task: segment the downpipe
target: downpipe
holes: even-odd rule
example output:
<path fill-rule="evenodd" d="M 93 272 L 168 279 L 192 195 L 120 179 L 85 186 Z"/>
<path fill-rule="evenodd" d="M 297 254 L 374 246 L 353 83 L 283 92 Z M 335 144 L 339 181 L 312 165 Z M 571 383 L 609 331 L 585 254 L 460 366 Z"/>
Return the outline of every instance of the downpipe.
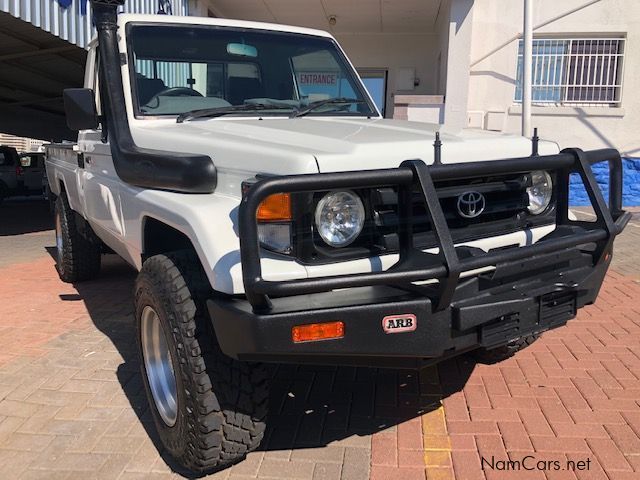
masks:
<path fill-rule="evenodd" d="M 103 106 L 110 143 L 110 147 L 116 172 L 123 181 L 132 185 L 144 188 L 167 190 L 185 193 L 212 193 L 216 187 L 217 173 L 213 161 L 210 156 L 166 151 L 138 147 L 133 140 L 127 115 L 121 70 L 120 55 L 117 34 L 117 7 L 123 4 L 125 0 L 91 0 L 100 54 L 100 77 Z"/>

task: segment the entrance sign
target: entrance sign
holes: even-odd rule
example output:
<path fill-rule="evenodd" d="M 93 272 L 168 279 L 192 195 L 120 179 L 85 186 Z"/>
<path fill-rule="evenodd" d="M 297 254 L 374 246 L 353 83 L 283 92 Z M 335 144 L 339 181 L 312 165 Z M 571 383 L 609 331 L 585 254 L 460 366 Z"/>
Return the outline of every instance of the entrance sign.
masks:
<path fill-rule="evenodd" d="M 298 81 L 299 85 L 304 86 L 336 86 L 338 83 L 338 72 L 298 72 Z"/>

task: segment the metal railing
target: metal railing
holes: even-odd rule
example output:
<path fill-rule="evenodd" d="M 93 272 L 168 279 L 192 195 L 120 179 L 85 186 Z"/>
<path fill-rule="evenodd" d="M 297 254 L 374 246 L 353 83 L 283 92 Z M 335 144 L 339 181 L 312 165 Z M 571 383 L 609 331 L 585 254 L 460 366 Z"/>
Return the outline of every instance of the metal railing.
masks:
<path fill-rule="evenodd" d="M 532 79 L 532 102 L 536 104 L 618 106 L 621 100 L 625 40 L 621 38 L 602 38 L 542 39 L 538 38 L 533 40 Z M 515 99 L 518 103 L 522 101 L 523 46 L 520 40 L 518 56 L 517 81 Z"/>

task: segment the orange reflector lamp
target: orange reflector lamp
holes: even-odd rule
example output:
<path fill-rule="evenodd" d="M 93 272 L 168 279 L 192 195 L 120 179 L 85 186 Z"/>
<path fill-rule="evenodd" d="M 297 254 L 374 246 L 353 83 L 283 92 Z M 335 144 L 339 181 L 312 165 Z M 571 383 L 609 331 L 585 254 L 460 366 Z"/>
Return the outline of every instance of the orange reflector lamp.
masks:
<path fill-rule="evenodd" d="M 292 219 L 291 208 L 291 201 L 290 194 L 286 193 L 280 193 L 268 196 L 265 200 L 262 201 L 257 210 L 256 217 L 259 222 L 280 221 L 289 221 Z"/>
<path fill-rule="evenodd" d="M 296 326 L 292 327 L 292 338 L 294 343 L 322 340 L 336 338 L 340 338 L 344 336 L 344 324 L 341 320 L 336 322 L 318 323 Z"/>

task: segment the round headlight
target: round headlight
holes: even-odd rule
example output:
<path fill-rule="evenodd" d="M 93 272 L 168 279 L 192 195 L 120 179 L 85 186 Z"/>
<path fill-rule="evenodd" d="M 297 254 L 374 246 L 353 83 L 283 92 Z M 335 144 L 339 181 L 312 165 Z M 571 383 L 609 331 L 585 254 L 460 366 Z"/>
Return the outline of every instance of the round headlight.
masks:
<path fill-rule="evenodd" d="M 318 203 L 315 212 L 315 222 L 317 230 L 324 242 L 333 247 L 343 247 L 352 243 L 358 236 L 362 230 L 364 225 L 365 213 L 362 201 L 356 194 L 350 191 L 336 191 L 326 194 Z"/>
<path fill-rule="evenodd" d="M 529 204 L 528 209 L 531 214 L 537 215 L 542 213 L 546 210 L 550 203 L 552 198 L 553 190 L 552 177 L 545 171 L 535 171 L 530 174 L 531 180 L 531 186 L 527 188 L 527 193 L 529 197 Z"/>

